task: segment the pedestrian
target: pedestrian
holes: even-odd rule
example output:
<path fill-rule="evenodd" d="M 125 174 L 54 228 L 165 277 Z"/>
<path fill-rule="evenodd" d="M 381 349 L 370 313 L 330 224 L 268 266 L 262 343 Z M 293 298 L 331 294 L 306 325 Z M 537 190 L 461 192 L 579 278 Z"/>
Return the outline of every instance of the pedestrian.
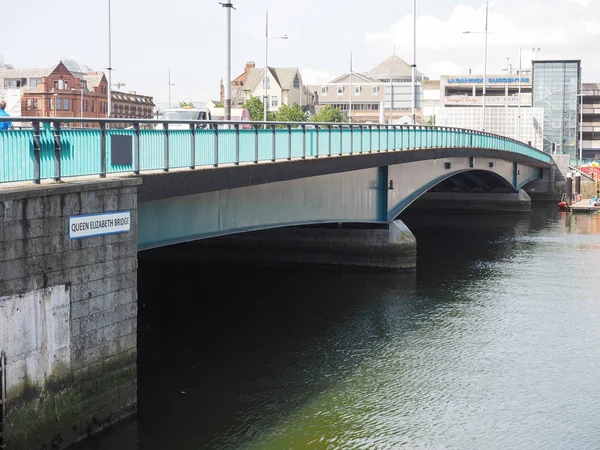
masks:
<path fill-rule="evenodd" d="M 6 105 L 6 101 L 2 99 L 0 99 L 0 117 L 7 117 L 10 115 L 5 111 Z M 14 125 L 10 122 L 0 122 L 0 131 L 8 130 L 12 130 Z"/>

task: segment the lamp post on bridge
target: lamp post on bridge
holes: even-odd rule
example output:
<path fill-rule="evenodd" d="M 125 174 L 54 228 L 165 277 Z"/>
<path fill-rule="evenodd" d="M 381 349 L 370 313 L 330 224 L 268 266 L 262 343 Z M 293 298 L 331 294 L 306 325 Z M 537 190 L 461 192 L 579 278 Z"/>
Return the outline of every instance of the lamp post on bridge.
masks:
<path fill-rule="evenodd" d="M 489 9 L 488 0 L 486 0 L 485 7 L 485 24 L 484 31 L 463 31 L 464 34 L 485 34 L 484 55 L 484 68 L 483 85 L 482 108 L 482 131 L 486 132 L 485 131 L 486 127 L 486 96 L 487 74 L 487 64 L 488 42 L 488 25 Z"/>
<path fill-rule="evenodd" d="M 268 85 L 269 81 L 268 74 L 269 74 L 268 67 L 268 44 L 269 40 L 278 39 L 285 40 L 289 37 L 285 34 L 281 36 L 277 37 L 270 38 L 269 35 L 268 14 L 268 10 L 266 10 L 265 35 L 265 65 L 263 81 L 264 102 L 263 121 L 267 123 L 268 109 Z M 266 129 L 266 123 L 265 126 Z"/>

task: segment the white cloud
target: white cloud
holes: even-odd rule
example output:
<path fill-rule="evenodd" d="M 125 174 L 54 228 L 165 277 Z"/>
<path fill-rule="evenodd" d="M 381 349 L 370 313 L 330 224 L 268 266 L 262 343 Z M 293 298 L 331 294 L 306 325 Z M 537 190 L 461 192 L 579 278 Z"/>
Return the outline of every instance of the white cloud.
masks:
<path fill-rule="evenodd" d="M 587 7 L 588 5 L 589 7 L 589 0 L 565 0 L 566 2 L 571 3 L 576 3 Z"/>
<path fill-rule="evenodd" d="M 313 85 L 324 84 L 330 81 L 336 77 L 326 72 L 309 68 L 302 68 L 302 77 L 304 84 L 309 84 Z"/>
<path fill-rule="evenodd" d="M 442 61 L 436 61 L 425 65 L 422 70 L 425 75 L 431 79 L 437 79 L 441 75 L 449 75 L 464 74 L 465 70 L 459 65 L 453 62 L 448 60 Z"/>
<path fill-rule="evenodd" d="M 417 48 L 437 50 L 481 47 L 483 43 L 485 23 L 485 7 L 474 8 L 463 4 L 455 5 L 449 16 L 445 18 L 440 18 L 429 15 L 418 15 L 417 20 Z M 567 42 L 572 34 L 567 34 L 563 29 L 550 27 L 543 29 L 516 23 L 513 17 L 518 17 L 513 14 L 508 16 L 494 10 L 493 4 L 489 12 L 488 47 L 501 46 L 519 46 L 538 45 L 548 43 L 555 45 Z M 412 14 L 407 14 L 401 18 L 387 30 L 366 34 L 365 38 L 368 43 L 380 43 L 385 45 L 394 42 L 404 48 L 412 48 L 413 18 Z M 464 34 L 464 30 L 478 33 L 476 34 Z"/>
<path fill-rule="evenodd" d="M 589 35 L 600 35 L 600 23 L 596 22 L 589 21 L 585 21 L 584 20 L 583 25 L 585 32 Z"/>

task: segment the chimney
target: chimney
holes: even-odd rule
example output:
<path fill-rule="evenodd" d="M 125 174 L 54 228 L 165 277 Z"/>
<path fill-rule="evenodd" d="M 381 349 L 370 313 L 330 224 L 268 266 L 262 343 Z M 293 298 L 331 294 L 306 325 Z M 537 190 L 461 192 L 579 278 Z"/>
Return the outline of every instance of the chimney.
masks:
<path fill-rule="evenodd" d="M 245 72 L 247 72 L 251 69 L 255 68 L 256 66 L 255 62 L 251 61 L 250 61 L 246 63 L 245 68 Z"/>

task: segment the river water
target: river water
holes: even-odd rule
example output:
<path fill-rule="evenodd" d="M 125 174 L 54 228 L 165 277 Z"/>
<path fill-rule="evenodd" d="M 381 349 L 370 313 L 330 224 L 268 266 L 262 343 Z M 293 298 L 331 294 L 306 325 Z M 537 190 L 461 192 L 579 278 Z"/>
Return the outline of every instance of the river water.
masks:
<path fill-rule="evenodd" d="M 139 412 L 136 418 L 76 447 L 81 450 L 162 449 L 537 449 L 600 449 L 600 215 L 567 215 L 552 208 L 535 209 L 530 215 L 408 217 L 406 221 L 418 238 L 418 270 L 416 274 L 347 273 L 305 269 L 252 269 L 227 265 L 218 267 L 164 264 L 141 260 L 139 274 Z"/>

